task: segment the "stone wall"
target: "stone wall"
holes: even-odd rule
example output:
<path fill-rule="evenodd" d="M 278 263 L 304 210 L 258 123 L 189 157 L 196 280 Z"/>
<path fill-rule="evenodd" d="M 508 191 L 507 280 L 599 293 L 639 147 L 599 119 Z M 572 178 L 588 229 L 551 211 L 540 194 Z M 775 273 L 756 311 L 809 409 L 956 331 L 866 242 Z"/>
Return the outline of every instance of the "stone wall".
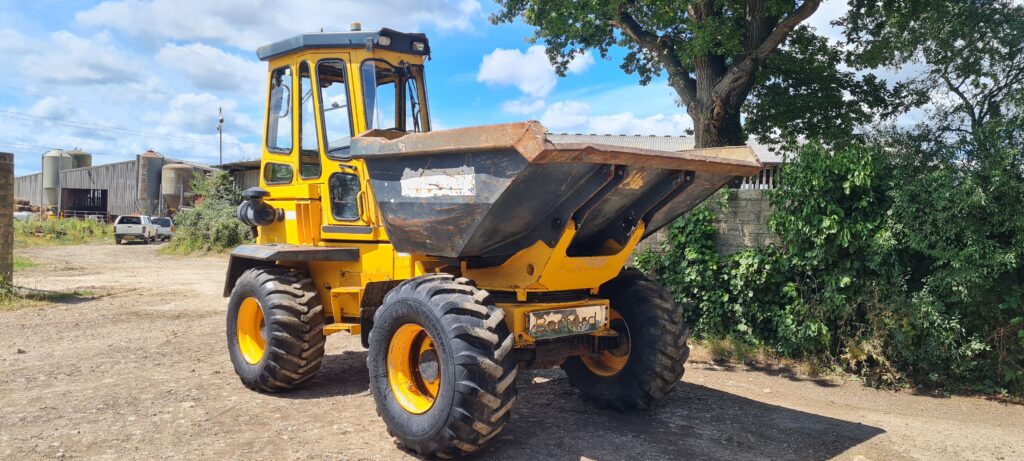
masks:
<path fill-rule="evenodd" d="M 7 153 L 0 153 L 0 284 L 8 284 L 12 282 L 13 268 L 13 257 L 14 235 L 13 223 L 14 187 L 14 167 L 13 154 Z"/>
<path fill-rule="evenodd" d="M 715 241 L 718 252 L 724 256 L 746 248 L 766 245 L 770 243 L 778 243 L 778 238 L 769 232 L 767 222 L 772 211 L 764 190 L 744 190 L 730 189 L 724 205 L 714 204 L 713 208 L 717 216 L 714 225 L 717 230 Z M 639 244 L 636 254 L 648 247 L 657 252 L 667 240 L 668 227 L 660 230 Z"/>
<path fill-rule="evenodd" d="M 767 223 L 772 211 L 764 190 L 728 190 L 729 195 L 725 205 L 714 207 L 716 214 L 715 226 L 717 230 L 715 239 L 718 252 L 724 256 L 747 248 L 764 246 L 770 243 L 778 243 L 778 238 L 769 232 Z"/>

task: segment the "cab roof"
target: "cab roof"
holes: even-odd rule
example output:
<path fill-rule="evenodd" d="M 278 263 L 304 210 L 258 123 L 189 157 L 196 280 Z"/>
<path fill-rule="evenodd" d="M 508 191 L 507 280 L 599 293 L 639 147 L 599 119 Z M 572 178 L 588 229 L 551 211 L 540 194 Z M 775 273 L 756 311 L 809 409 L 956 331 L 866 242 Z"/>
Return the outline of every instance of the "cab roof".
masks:
<path fill-rule="evenodd" d="M 430 55 L 429 43 L 426 35 L 422 33 L 405 33 L 386 28 L 376 31 L 328 32 L 302 34 L 283 40 L 259 47 L 256 52 L 259 59 L 265 61 L 286 54 L 310 49 L 323 48 L 364 48 L 368 46 L 404 53 L 426 56 Z M 412 47 L 413 42 L 423 42 L 423 51 L 417 51 Z M 391 41 L 387 46 L 380 44 L 380 37 L 388 37 Z"/>

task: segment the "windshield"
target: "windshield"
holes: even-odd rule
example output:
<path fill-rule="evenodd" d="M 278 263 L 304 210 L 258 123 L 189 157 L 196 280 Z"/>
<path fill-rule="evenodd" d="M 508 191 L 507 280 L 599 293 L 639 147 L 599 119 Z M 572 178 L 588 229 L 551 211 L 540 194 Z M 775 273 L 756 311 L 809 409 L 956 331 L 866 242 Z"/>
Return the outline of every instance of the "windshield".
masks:
<path fill-rule="evenodd" d="M 423 67 L 413 65 L 395 66 L 385 61 L 375 59 L 364 61 L 361 67 L 367 129 L 387 129 L 414 132 L 427 131 L 428 121 L 422 98 Z"/>
<path fill-rule="evenodd" d="M 123 216 L 118 220 L 118 224 L 141 224 L 141 218 L 137 216 Z"/>
<path fill-rule="evenodd" d="M 171 226 L 171 222 L 169 218 L 154 218 L 153 221 L 154 224 L 164 227 L 169 227 Z"/>

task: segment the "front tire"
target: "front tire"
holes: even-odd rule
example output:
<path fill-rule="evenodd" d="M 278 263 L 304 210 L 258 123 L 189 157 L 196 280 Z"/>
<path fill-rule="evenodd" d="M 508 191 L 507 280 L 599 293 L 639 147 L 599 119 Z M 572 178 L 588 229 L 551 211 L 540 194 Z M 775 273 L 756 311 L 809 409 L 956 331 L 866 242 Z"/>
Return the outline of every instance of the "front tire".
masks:
<path fill-rule="evenodd" d="M 317 290 L 306 273 L 300 270 L 283 268 L 254 268 L 243 273 L 238 279 L 230 297 L 227 315 L 227 340 L 230 357 L 237 375 L 246 387 L 261 392 L 276 392 L 291 389 L 309 380 L 319 370 L 324 354 L 324 313 Z"/>
<path fill-rule="evenodd" d="M 514 341 L 504 322 L 502 309 L 483 303 L 488 293 L 473 286 L 469 280 L 445 274 L 432 274 L 407 280 L 389 292 L 374 317 L 373 327 L 369 334 L 368 364 L 370 375 L 370 388 L 376 402 L 377 411 L 400 446 L 421 456 L 446 458 L 464 455 L 475 451 L 501 431 L 507 421 L 516 398 L 515 380 L 518 372 L 518 365 L 512 352 Z"/>
<path fill-rule="evenodd" d="M 610 351 L 567 359 L 562 365 L 571 385 L 579 390 L 583 398 L 602 408 L 620 410 L 647 409 L 667 395 L 684 374 L 684 365 L 689 353 L 688 340 L 689 330 L 683 319 L 682 306 L 674 301 L 669 292 L 637 270 L 627 268 L 617 277 L 600 288 L 600 295 L 610 300 L 612 311 L 612 326 L 620 335 L 620 347 Z"/>

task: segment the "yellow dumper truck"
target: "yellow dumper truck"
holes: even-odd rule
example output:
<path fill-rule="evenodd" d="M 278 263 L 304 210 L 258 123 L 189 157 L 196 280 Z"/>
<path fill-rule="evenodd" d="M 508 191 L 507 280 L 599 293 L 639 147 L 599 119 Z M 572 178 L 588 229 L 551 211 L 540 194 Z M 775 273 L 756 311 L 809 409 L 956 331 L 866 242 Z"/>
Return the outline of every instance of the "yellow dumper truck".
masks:
<path fill-rule="evenodd" d="M 359 335 L 368 352 L 369 383 L 379 414 L 401 446 L 423 456 L 452 457 L 474 452 L 503 429 L 516 402 L 516 376 L 522 368 L 561 367 L 582 396 L 600 406 L 619 410 L 644 409 L 665 396 L 682 377 L 689 333 L 681 308 L 659 284 L 624 265 L 638 242 L 701 202 L 731 179 L 755 174 L 762 167 L 749 148 L 735 147 L 674 152 L 651 149 L 639 138 L 631 145 L 596 142 L 580 143 L 531 122 L 432 131 L 423 62 L 431 52 L 426 35 L 385 30 L 306 34 L 261 47 L 257 55 L 269 64 L 266 125 L 260 185 L 246 191 L 237 216 L 257 231 L 257 244 L 238 247 L 231 256 L 223 295 L 228 296 L 227 341 L 233 366 L 244 385 L 259 392 L 285 392 L 311 379 L 323 363 L 325 336 L 341 332 Z"/>

